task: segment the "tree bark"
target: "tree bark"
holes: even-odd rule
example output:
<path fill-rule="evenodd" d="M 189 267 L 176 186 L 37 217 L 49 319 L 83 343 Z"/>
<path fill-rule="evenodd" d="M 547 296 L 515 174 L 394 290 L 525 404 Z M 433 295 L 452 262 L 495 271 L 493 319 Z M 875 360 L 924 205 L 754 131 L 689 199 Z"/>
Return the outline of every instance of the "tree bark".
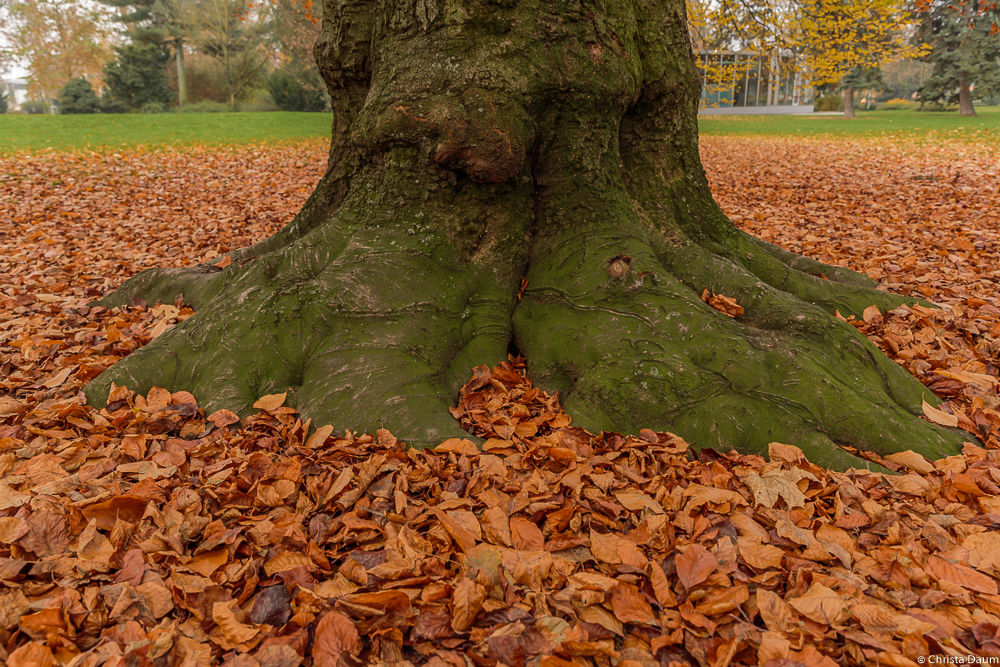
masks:
<path fill-rule="evenodd" d="M 178 83 L 178 106 L 182 107 L 187 104 L 187 94 L 186 71 L 183 48 L 183 42 L 182 38 L 177 38 L 175 42 Z"/>
<path fill-rule="evenodd" d="M 973 105 L 971 92 L 969 86 L 967 75 L 963 72 L 959 77 L 959 108 L 961 116 L 972 117 L 978 116 Z"/>
<path fill-rule="evenodd" d="M 154 385 L 192 391 L 209 410 L 226 407 L 245 415 L 259 396 L 288 390 L 290 402 L 317 425 L 369 430 L 383 425 L 414 446 L 432 444 L 452 435 L 467 437 L 446 411 L 474 366 L 504 360 L 512 346 L 527 357 L 531 374 L 544 389 L 557 390 L 576 425 L 598 430 L 669 429 L 699 446 L 763 453 L 774 440 L 799 445 L 815 462 L 841 468 L 858 462 L 839 445 L 886 453 L 911 447 L 934 457 L 958 452 L 963 436 L 920 420 L 921 402 L 938 400 L 835 313 L 860 315 L 872 303 L 884 311 L 913 300 L 881 292 L 866 277 L 786 252 L 734 228 L 713 200 L 697 149 L 698 79 L 687 37 L 683 0 L 606 0 L 602 3 L 477 0 L 447 6 L 437 0 L 327 0 L 315 53 L 333 102 L 332 140 L 327 172 L 298 216 L 275 236 L 232 254 L 229 266 L 154 270 L 138 275 L 101 302 L 106 305 L 185 299 L 198 313 L 103 373 L 87 390 L 89 400 L 101 403 L 113 382 L 143 391 Z M 705 290 L 737 299 L 746 312 L 729 318 L 701 301 Z"/>
<path fill-rule="evenodd" d="M 854 95 L 854 91 L 853 87 L 849 86 L 844 89 L 844 119 L 855 119 Z"/>

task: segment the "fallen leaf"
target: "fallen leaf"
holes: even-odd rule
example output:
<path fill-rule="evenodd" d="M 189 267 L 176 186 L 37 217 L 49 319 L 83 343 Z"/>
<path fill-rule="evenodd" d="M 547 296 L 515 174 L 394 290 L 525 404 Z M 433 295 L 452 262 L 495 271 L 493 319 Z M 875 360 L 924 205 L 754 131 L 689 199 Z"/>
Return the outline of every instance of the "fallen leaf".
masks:
<path fill-rule="evenodd" d="M 923 401 L 922 406 L 923 414 L 931 421 L 937 424 L 950 427 L 957 427 L 959 422 L 957 417 L 935 408 Z"/>
<path fill-rule="evenodd" d="M 540 551 L 544 549 L 544 538 L 541 531 L 537 525 L 526 519 L 518 517 L 510 519 L 510 527 L 511 537 L 514 548 L 527 551 Z"/>
<path fill-rule="evenodd" d="M 463 578 L 457 583 L 450 603 L 451 619 L 451 626 L 455 633 L 463 633 L 470 629 L 476 617 L 483 609 L 483 602 L 486 598 L 487 592 L 485 588 L 478 583 L 467 578 Z"/>
<path fill-rule="evenodd" d="M 287 395 L 287 391 L 280 394 L 272 394 L 263 396 L 253 403 L 253 408 L 267 412 L 273 412 L 284 405 Z M 232 258 L 227 256 L 227 260 Z"/>
<path fill-rule="evenodd" d="M 624 623 L 653 625 L 657 620 L 650 605 L 635 586 L 625 583 L 618 583 L 611 591 L 611 600 L 612 608 L 618 620 Z"/>
<path fill-rule="evenodd" d="M 841 616 L 848 612 L 843 598 L 834 591 L 818 583 L 814 583 L 804 595 L 788 600 L 788 604 L 802 615 L 819 624 L 834 626 L 838 624 Z"/>
<path fill-rule="evenodd" d="M 760 543 L 748 537 L 740 537 L 737 542 L 740 555 L 751 567 L 760 570 L 770 568 L 780 568 L 785 554 L 783 550 L 773 546 Z"/>
<path fill-rule="evenodd" d="M 330 611 L 324 615 L 316 626 L 315 639 L 312 651 L 313 661 L 316 667 L 335 667 L 348 664 L 345 658 L 355 656 L 360 642 L 360 638 L 354 624 L 345 616 L 335 611 Z"/>
<path fill-rule="evenodd" d="M 705 581 L 718 567 L 718 562 L 712 554 L 698 544 L 692 544 L 682 553 L 676 557 L 675 562 L 678 577 L 682 584 L 689 590 Z"/>
<path fill-rule="evenodd" d="M 807 498 L 798 487 L 798 483 L 803 479 L 818 481 L 814 475 L 798 468 L 793 468 L 785 470 L 771 470 L 761 475 L 749 470 L 741 479 L 748 487 L 754 495 L 755 503 L 772 509 L 780 498 L 784 500 L 788 508 L 804 507 Z"/>
<path fill-rule="evenodd" d="M 743 315 L 744 311 L 743 307 L 738 304 L 735 299 L 726 296 L 710 294 L 709 290 L 705 288 L 701 296 L 702 300 L 709 304 L 713 308 L 730 317 L 739 317 Z"/>

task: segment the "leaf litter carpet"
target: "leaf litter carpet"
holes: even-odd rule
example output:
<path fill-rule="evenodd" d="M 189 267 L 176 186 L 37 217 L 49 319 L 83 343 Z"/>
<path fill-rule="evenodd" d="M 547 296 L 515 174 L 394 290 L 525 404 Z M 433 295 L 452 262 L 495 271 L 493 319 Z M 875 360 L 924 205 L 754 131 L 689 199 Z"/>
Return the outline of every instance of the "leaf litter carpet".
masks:
<path fill-rule="evenodd" d="M 1000 188 L 995 156 L 873 143 L 706 138 L 702 150 L 718 199 L 740 226 L 787 248 L 866 272 L 893 290 L 921 295 L 943 306 L 867 313 L 855 325 L 947 401 L 927 418 L 966 429 L 981 439 L 958 456 L 932 462 L 908 451 L 877 461 L 901 474 L 839 473 L 812 466 L 796 448 L 775 442 L 765 458 L 691 448 L 677 436 L 649 431 L 626 437 L 576 429 L 557 401 L 526 381 L 524 359 L 475 369 L 453 413 L 486 447 L 451 439 L 432 451 L 408 450 L 387 431 L 364 434 L 310 428 L 277 394 L 258 401 L 259 413 L 241 421 L 226 409 L 206 416 L 192 394 L 153 389 L 144 397 L 119 387 L 103 411 L 84 406 L 78 390 L 101 370 L 191 314 L 181 303 L 117 309 L 89 308 L 89 302 L 143 267 L 201 262 L 272 233 L 296 212 L 324 168 L 322 144 L 183 151 L 24 155 L 0 160 L 0 630 L 0 661 L 11 667 L 132 667 L 428 665 L 435 667 L 569 667 L 916 665 L 932 656 L 1000 656 L 1000 398 L 997 391 L 1000 344 Z"/>

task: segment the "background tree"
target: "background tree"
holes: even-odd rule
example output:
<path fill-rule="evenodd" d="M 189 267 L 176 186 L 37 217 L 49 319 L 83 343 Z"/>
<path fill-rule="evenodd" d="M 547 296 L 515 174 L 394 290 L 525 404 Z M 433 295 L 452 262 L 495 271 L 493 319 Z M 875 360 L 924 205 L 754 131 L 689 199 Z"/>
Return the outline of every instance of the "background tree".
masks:
<path fill-rule="evenodd" d="M 168 105 L 174 96 L 166 77 L 165 66 L 170 57 L 162 43 L 128 43 L 116 48 L 116 58 L 108 63 L 104 69 L 104 79 L 107 89 L 105 94 L 118 102 L 127 109 L 138 109 L 151 104 Z"/>
<path fill-rule="evenodd" d="M 931 66 L 927 63 L 920 60 L 903 60 L 884 65 L 881 69 L 890 97 L 911 99 L 921 86 L 923 86 L 930 74 Z"/>
<path fill-rule="evenodd" d="M 1000 93 L 1000 33 L 997 29 L 1000 17 L 996 2 L 977 0 L 929 0 L 924 4 L 916 39 L 930 45 L 931 49 L 927 59 L 933 66 L 932 73 L 917 93 L 922 102 L 935 101 L 958 102 L 961 116 L 975 116 L 971 88 L 975 87 L 978 93 L 987 95 Z"/>
<path fill-rule="evenodd" d="M 854 118 L 854 94 L 858 78 L 877 69 L 885 61 L 913 57 L 921 53 L 920 47 L 910 43 L 907 38 L 906 27 L 913 24 L 914 18 L 906 0 L 799 0 L 799 36 L 800 46 L 807 56 L 809 69 L 815 84 L 840 83 L 844 94 L 844 118 Z"/>
<path fill-rule="evenodd" d="M 4 114 L 8 111 L 9 105 L 9 95 L 6 90 L 0 89 L 0 114 Z"/>
<path fill-rule="evenodd" d="M 266 38 L 266 13 L 262 7 L 242 0 L 193 0 L 185 6 L 184 21 L 190 28 L 191 39 L 202 51 L 216 60 L 223 66 L 225 72 L 231 108 L 235 110 L 238 97 L 248 85 L 258 78 L 267 63 L 267 54 L 264 47 Z"/>
<path fill-rule="evenodd" d="M 0 37 L 4 36 L 7 30 L 8 14 L 7 6 L 11 0 L 0 0 Z M 4 44 L 0 43 L 0 74 L 5 74 L 8 70 L 10 56 Z"/>
<path fill-rule="evenodd" d="M 8 5 L 9 18 L 5 36 L 11 45 L 11 54 L 28 69 L 28 93 L 30 97 L 50 99 L 73 78 L 86 78 L 100 88 L 100 76 L 104 65 L 110 57 L 113 35 L 108 11 L 101 6 L 74 0 L 16 0 Z"/>
<path fill-rule="evenodd" d="M 845 91 L 849 89 L 853 91 L 867 91 L 865 98 L 866 108 L 870 109 L 874 94 L 887 89 L 881 67 L 873 67 L 866 69 L 859 66 L 850 69 L 841 80 L 841 85 Z"/>
<path fill-rule="evenodd" d="M 126 26 L 127 34 L 131 41 L 141 43 L 168 44 L 173 48 L 176 65 L 178 89 L 177 98 L 179 107 L 187 103 L 187 78 L 185 62 L 185 43 L 189 30 L 183 18 L 188 12 L 185 5 L 191 0 L 100 0 L 103 4 L 117 8 L 120 12 L 118 20 Z"/>
<path fill-rule="evenodd" d="M 738 230 L 715 204 L 700 160 L 697 137 L 698 78 L 690 49 L 683 0 L 619 1 L 584 6 L 536 1 L 467 0 L 459 4 L 328 0 L 316 54 L 331 96 L 333 120 L 328 169 L 298 216 L 273 237 L 204 266 L 143 272 L 103 300 L 103 305 L 172 302 L 181 294 L 197 313 L 107 370 L 86 389 L 90 401 L 104 402 L 113 383 L 146 393 L 152 385 L 193 392 L 208 411 L 224 407 L 246 415 L 260 396 L 288 391 L 288 401 L 315 424 L 367 430 L 382 425 L 411 444 L 426 445 L 452 435 L 467 436 L 447 412 L 473 367 L 522 352 L 537 383 L 558 393 L 576 425 L 599 430 L 670 429 L 698 446 L 762 453 L 775 441 L 801 446 L 814 464 L 841 467 L 858 463 L 841 445 L 883 453 L 912 448 L 934 458 L 958 452 L 967 436 L 920 420 L 923 400 L 935 406 L 940 400 L 834 313 L 860 315 L 872 304 L 885 311 L 914 300 L 880 291 L 867 277 L 785 252 Z"/>
<path fill-rule="evenodd" d="M 98 112 L 99 99 L 90 83 L 86 79 L 78 78 L 73 78 L 59 91 L 58 104 L 60 114 L 89 114 Z"/>
<path fill-rule="evenodd" d="M 302 90 L 305 97 L 311 99 L 323 98 L 325 106 L 326 89 L 313 54 L 313 47 L 319 34 L 322 15 L 321 5 L 314 4 L 311 0 L 274 0 L 268 5 L 267 32 L 267 45 L 272 61 L 282 73 L 297 83 Z"/>
<path fill-rule="evenodd" d="M 307 112 L 323 111 L 327 105 L 325 91 L 307 89 L 296 80 L 282 71 L 275 71 L 268 76 L 266 85 L 269 93 L 277 106 L 285 111 L 302 112 Z"/>

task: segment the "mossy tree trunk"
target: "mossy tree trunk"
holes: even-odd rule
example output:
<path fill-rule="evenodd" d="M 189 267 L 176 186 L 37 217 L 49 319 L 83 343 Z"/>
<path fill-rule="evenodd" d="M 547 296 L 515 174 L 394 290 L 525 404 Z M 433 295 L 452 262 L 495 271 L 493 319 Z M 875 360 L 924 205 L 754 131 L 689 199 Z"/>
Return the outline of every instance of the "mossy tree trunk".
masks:
<path fill-rule="evenodd" d="M 327 172 L 300 214 L 274 237 L 233 254 L 230 266 L 149 271 L 134 277 L 103 303 L 173 301 L 180 292 L 198 313 L 102 374 L 87 390 L 92 401 L 101 401 L 113 381 L 143 391 L 154 385 L 191 390 L 210 409 L 226 407 L 246 414 L 259 396 L 289 390 L 291 402 L 315 423 L 360 430 L 385 426 L 413 445 L 431 444 L 462 433 L 447 411 L 474 365 L 498 363 L 515 344 L 541 387 L 559 391 L 576 425 L 605 430 L 670 429 L 699 445 L 761 453 L 773 440 L 802 446 L 815 461 L 841 467 L 858 462 L 837 445 L 886 452 L 913 447 L 935 457 L 955 452 L 963 438 L 918 419 L 922 398 L 936 404 L 934 397 L 833 312 L 858 315 L 872 303 L 885 311 L 906 300 L 877 290 L 868 278 L 780 250 L 736 229 L 713 201 L 699 157 L 696 110 L 699 85 L 688 42 L 683 0 L 624 0 L 545 2 L 538 0 L 327 0 L 316 54 L 333 102 L 333 134 Z M 707 306 L 700 297 L 704 289 L 738 299 L 746 313 L 735 320 Z"/>

